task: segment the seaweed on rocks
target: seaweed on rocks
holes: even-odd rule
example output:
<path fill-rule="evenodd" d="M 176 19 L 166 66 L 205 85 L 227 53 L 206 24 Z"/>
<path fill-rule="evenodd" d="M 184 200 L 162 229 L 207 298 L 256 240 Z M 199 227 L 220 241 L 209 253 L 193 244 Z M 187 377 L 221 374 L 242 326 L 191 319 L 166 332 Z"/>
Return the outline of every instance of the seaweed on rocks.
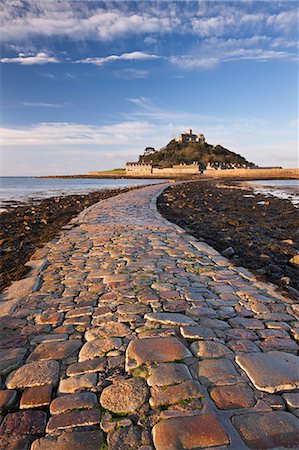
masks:
<path fill-rule="evenodd" d="M 274 197 L 267 197 L 261 194 L 254 194 L 253 189 L 230 185 L 226 182 L 212 181 L 201 181 L 175 185 L 164 191 L 158 199 L 158 209 L 164 217 L 180 226 L 197 238 L 203 240 L 223 254 L 237 265 L 241 265 L 249 269 L 259 278 L 274 283 L 293 295 L 298 295 L 299 287 L 298 269 L 291 265 L 288 261 L 296 254 L 299 247 L 298 216 L 298 211 L 289 200 L 285 200 Z"/>
<path fill-rule="evenodd" d="M 28 204 L 10 208 L 5 212 L 1 213 L 1 219 L 0 242 L 1 248 L 0 252 L 1 262 L 0 270 L 1 274 L 0 283 L 0 290 L 2 290 L 12 282 L 21 278 L 30 270 L 24 265 L 30 258 L 37 248 L 52 240 L 57 234 L 72 218 L 76 216 L 84 209 L 100 201 L 127 191 L 133 188 L 123 188 L 121 189 L 110 189 L 93 192 L 83 195 L 70 195 L 63 197 L 53 197 L 38 201 L 33 201 Z"/>

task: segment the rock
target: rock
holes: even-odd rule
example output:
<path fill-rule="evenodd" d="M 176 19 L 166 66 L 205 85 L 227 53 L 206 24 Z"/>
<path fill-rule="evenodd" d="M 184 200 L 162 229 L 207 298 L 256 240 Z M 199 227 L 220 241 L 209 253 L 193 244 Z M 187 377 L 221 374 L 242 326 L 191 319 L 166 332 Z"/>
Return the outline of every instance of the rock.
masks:
<path fill-rule="evenodd" d="M 119 338 L 104 338 L 102 339 L 97 339 L 88 342 L 84 344 L 79 354 L 79 362 L 90 360 L 96 357 L 100 356 L 104 356 L 108 351 L 119 348 L 122 344 L 122 340 Z"/>
<path fill-rule="evenodd" d="M 68 334 L 64 334 L 54 333 L 53 334 L 39 335 L 34 337 L 30 342 L 31 345 L 35 345 L 43 343 L 55 342 L 60 341 L 64 341 L 68 339 Z"/>
<path fill-rule="evenodd" d="M 188 368 L 185 364 L 171 363 L 162 363 L 153 368 L 150 368 L 150 375 L 147 380 L 148 386 L 168 386 L 168 385 L 180 383 L 184 381 L 192 379 L 190 372 Z"/>
<path fill-rule="evenodd" d="M 7 414 L 4 419 L 0 426 L 0 437 L 4 434 L 12 436 L 16 435 L 19 436 L 23 436 L 27 435 L 31 437 L 37 436 L 43 434 L 45 429 L 47 417 L 46 413 L 42 411 L 37 411 L 29 410 L 31 411 L 26 411 L 11 413 Z"/>
<path fill-rule="evenodd" d="M 90 330 L 85 333 L 85 338 L 87 341 L 91 341 L 99 338 L 118 337 L 125 337 L 131 334 L 131 329 L 122 323 L 116 322 L 106 322 L 101 325 Z"/>
<path fill-rule="evenodd" d="M 192 356 L 191 352 L 176 338 L 171 336 L 171 337 L 152 338 L 136 339 L 131 341 L 128 346 L 126 352 L 126 370 L 129 371 L 141 365 L 146 362 L 154 362 L 158 363 L 163 362 L 172 362 Z"/>
<path fill-rule="evenodd" d="M 296 448 L 299 448 L 299 420 L 290 413 L 282 411 L 277 411 L 273 412 L 251 413 L 232 417 L 232 422 L 235 427 L 248 447 L 258 449 Z"/>
<path fill-rule="evenodd" d="M 69 376 L 78 375 L 87 373 L 100 372 L 104 371 L 106 367 L 106 358 L 104 358 L 96 357 L 96 358 L 89 360 L 84 361 L 75 363 L 72 364 L 67 367 L 66 374 Z"/>
<path fill-rule="evenodd" d="M 273 350 L 280 350 L 297 354 L 299 348 L 298 344 L 291 339 L 289 338 L 283 339 L 285 338 L 273 337 L 269 337 L 267 338 L 261 342 L 260 346 L 261 350 L 265 352 Z"/>
<path fill-rule="evenodd" d="M 63 313 L 49 312 L 50 313 L 46 312 L 47 313 L 39 314 L 35 317 L 35 322 L 38 324 L 46 324 L 57 325 L 61 323 L 63 319 Z"/>
<path fill-rule="evenodd" d="M 176 313 L 148 313 L 144 315 L 144 318 L 153 322 L 161 323 L 164 324 L 177 326 L 190 325 L 196 326 L 198 324 L 192 319 L 182 314 Z"/>
<path fill-rule="evenodd" d="M 157 408 L 164 405 L 171 405 L 179 403 L 186 400 L 190 400 L 196 398 L 202 398 L 203 396 L 202 392 L 200 388 L 200 384 L 194 380 L 188 380 L 178 384 L 170 386 L 154 386 L 150 388 L 151 396 L 149 400 L 150 406 L 153 408 Z"/>
<path fill-rule="evenodd" d="M 299 417 L 299 392 L 295 392 L 297 393 L 287 393 L 282 395 L 283 399 L 284 400 L 286 404 L 288 409 L 294 414 Z"/>
<path fill-rule="evenodd" d="M 131 378 L 133 379 L 122 380 L 118 380 L 113 384 L 105 388 L 104 389 L 100 397 L 100 402 L 103 407 L 108 410 L 114 413 L 121 414 L 126 414 L 131 413 L 139 409 L 143 405 L 146 400 L 148 394 L 148 390 L 145 381 L 139 378 Z"/>
<path fill-rule="evenodd" d="M 198 361 L 192 365 L 192 368 L 201 382 L 208 386 L 213 385 L 223 385 L 234 384 L 240 380 L 240 377 L 233 364 L 229 359 L 214 359 Z"/>
<path fill-rule="evenodd" d="M 255 343 L 250 340 L 233 340 L 228 343 L 229 348 L 234 352 L 237 354 L 243 352 L 247 353 L 260 352 L 260 350 Z"/>
<path fill-rule="evenodd" d="M 223 256 L 228 257 L 230 257 L 234 255 L 235 253 L 235 249 L 234 251 L 233 247 L 230 247 L 226 248 L 226 249 L 222 251 Z"/>
<path fill-rule="evenodd" d="M 263 353 L 241 354 L 236 356 L 236 362 L 246 373 L 255 387 L 260 390 L 271 393 L 297 389 L 299 386 L 299 357 L 288 353 L 275 351 L 271 351 L 267 353 Z"/>
<path fill-rule="evenodd" d="M 298 269 L 299 267 L 299 254 L 298 254 L 294 256 L 289 260 L 289 264 Z"/>
<path fill-rule="evenodd" d="M 198 326 L 185 326 L 180 328 L 180 331 L 182 335 L 185 339 L 211 339 L 217 336 L 215 334 L 212 329 Z"/>
<path fill-rule="evenodd" d="M 46 431 L 51 434 L 56 433 L 60 430 L 75 428 L 80 427 L 85 427 L 93 425 L 100 425 L 101 411 L 97 409 L 93 409 L 95 410 L 75 411 L 63 414 L 59 414 L 51 417 L 50 418 L 47 425 Z"/>
<path fill-rule="evenodd" d="M 97 403 L 97 398 L 96 394 L 89 392 L 82 392 L 84 393 L 66 395 L 60 396 L 53 400 L 50 406 L 50 413 L 53 415 L 61 414 L 72 411 L 78 409 L 92 409 Z"/>
<path fill-rule="evenodd" d="M 140 448 L 141 442 L 141 432 L 139 427 L 135 426 L 131 427 L 124 427 L 114 431 L 110 432 L 107 437 L 108 445 L 109 450 L 134 450 Z"/>
<path fill-rule="evenodd" d="M 97 374 L 95 373 L 88 373 L 90 374 L 86 374 L 77 376 L 68 377 L 70 378 L 60 380 L 58 388 L 58 392 L 59 394 L 64 393 L 73 393 L 81 391 L 87 389 L 91 389 L 95 387 L 97 382 Z"/>
<path fill-rule="evenodd" d="M 21 398 L 20 405 L 20 409 L 26 409 L 45 406 L 49 405 L 51 401 L 52 389 L 52 385 L 45 385 L 41 386 L 30 387 L 26 388 Z"/>
<path fill-rule="evenodd" d="M 68 341 L 45 343 L 46 344 L 39 344 L 33 351 L 28 358 L 27 361 L 31 361 L 53 359 L 64 359 L 78 352 L 79 348 L 82 346 L 82 342 L 78 340 L 68 340 Z"/>
<path fill-rule="evenodd" d="M 93 430 L 91 431 L 72 431 L 62 432 L 60 436 L 57 437 L 57 440 L 46 438 L 41 438 L 36 440 L 32 443 L 31 450 L 87 450 L 87 442 L 88 444 L 88 450 L 100 450 L 103 440 L 101 431 L 97 430 Z"/>
<path fill-rule="evenodd" d="M 57 361 L 53 360 L 47 360 L 45 361 L 38 361 L 30 363 L 24 365 L 18 369 L 7 379 L 6 384 L 8 389 L 32 387 L 45 385 L 47 384 L 56 385 L 58 381 L 59 369 L 59 365 Z"/>
<path fill-rule="evenodd" d="M 264 329 L 265 327 L 262 321 L 257 319 L 248 318 L 240 317 L 236 317 L 228 320 L 230 324 L 233 328 L 237 328 L 242 327 L 246 329 L 258 330 L 259 329 Z"/>
<path fill-rule="evenodd" d="M 17 391 L 13 390 L 0 390 L 0 413 L 2 413 L 8 410 L 16 403 L 17 399 Z"/>
<path fill-rule="evenodd" d="M 196 341 L 198 342 L 193 342 L 190 347 L 190 348 L 195 356 L 197 356 L 202 359 L 215 358 L 220 358 L 228 356 L 233 354 L 231 350 L 230 350 L 224 345 L 218 342 L 210 341 Z"/>
<path fill-rule="evenodd" d="M 253 390 L 247 384 L 243 383 L 237 383 L 237 384 L 225 386 L 219 386 L 215 387 L 210 391 L 210 395 L 213 400 L 216 404 L 219 409 L 228 409 L 245 408 L 249 408 L 253 406 L 256 402 Z"/>
<path fill-rule="evenodd" d="M 185 449 L 202 448 L 218 446 L 224 446 L 229 444 L 229 438 L 222 426 L 215 416 L 211 414 L 201 414 L 196 416 L 186 417 L 180 417 L 163 420 L 155 425 L 153 428 L 153 439 L 156 450 L 172 450 Z"/>

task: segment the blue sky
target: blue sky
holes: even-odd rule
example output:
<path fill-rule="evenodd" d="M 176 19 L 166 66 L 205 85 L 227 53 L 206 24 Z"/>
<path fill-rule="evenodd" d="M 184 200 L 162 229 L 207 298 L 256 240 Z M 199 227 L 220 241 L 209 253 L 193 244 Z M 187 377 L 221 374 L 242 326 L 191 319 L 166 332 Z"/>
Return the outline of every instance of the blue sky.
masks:
<path fill-rule="evenodd" d="M 75 174 L 124 166 L 126 161 L 136 160 L 146 146 L 162 147 L 174 136 L 190 127 L 205 134 L 208 143 L 222 145 L 242 155 L 261 166 L 276 165 L 295 168 L 298 164 L 298 3 L 294 1 L 188 1 L 130 1 L 39 1 L 3 0 L 0 14 L 1 70 L 1 120 L 2 150 L 1 163 L 2 175 L 26 175 Z"/>

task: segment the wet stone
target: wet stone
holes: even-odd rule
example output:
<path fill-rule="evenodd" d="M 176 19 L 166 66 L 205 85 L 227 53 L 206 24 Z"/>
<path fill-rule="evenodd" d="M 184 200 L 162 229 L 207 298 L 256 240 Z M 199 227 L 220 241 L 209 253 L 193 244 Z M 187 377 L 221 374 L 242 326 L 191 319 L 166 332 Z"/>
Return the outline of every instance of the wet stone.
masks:
<path fill-rule="evenodd" d="M 229 356 L 233 354 L 226 346 L 220 343 L 212 341 L 196 341 L 198 342 L 193 342 L 190 347 L 194 355 L 202 359 L 215 358 L 221 358 Z"/>
<path fill-rule="evenodd" d="M 67 367 L 66 373 L 68 376 L 79 375 L 87 373 L 100 372 L 104 371 L 106 367 L 106 358 L 104 358 L 96 357 L 96 358 L 89 360 L 84 361 L 75 363 L 72 364 Z"/>
<path fill-rule="evenodd" d="M 193 355 L 191 353 L 177 338 L 170 336 L 171 337 L 135 339 L 130 342 L 126 352 L 126 369 L 127 371 L 139 366 L 147 362 L 173 362 Z"/>
<path fill-rule="evenodd" d="M 176 313 L 149 313 L 145 314 L 144 318 L 153 322 L 156 322 L 168 325 L 180 326 L 187 325 L 191 325 L 195 326 L 198 324 L 192 319 L 182 314 Z"/>
<path fill-rule="evenodd" d="M 77 376 L 68 377 L 70 378 L 60 380 L 58 388 L 58 392 L 61 393 L 73 393 L 81 391 L 87 389 L 91 389 L 95 387 L 97 382 L 97 374 L 95 373 L 88 373 L 90 374 L 86 374 Z"/>
<path fill-rule="evenodd" d="M 101 431 L 97 430 L 93 430 L 91 431 L 72 431 L 62 432 L 60 436 L 57 437 L 57 439 L 41 438 L 36 440 L 32 443 L 31 450 L 87 450 L 87 442 L 88 444 L 88 450 L 100 450 L 103 440 Z"/>
<path fill-rule="evenodd" d="M 212 329 L 203 327 L 195 326 L 185 326 L 180 328 L 180 331 L 182 335 L 185 339 L 211 339 L 215 337 L 217 337 L 216 336 Z"/>
<path fill-rule="evenodd" d="M 229 438 L 222 426 L 215 416 L 211 414 L 201 414 L 196 416 L 186 417 L 181 417 L 173 418 L 161 421 L 153 427 L 153 439 L 156 450 L 173 450 L 184 449 L 203 448 L 217 446 L 229 445 Z"/>
<path fill-rule="evenodd" d="M 274 411 L 276 412 L 252 413 L 233 417 L 232 422 L 235 427 L 244 441 L 250 448 L 259 449 L 295 448 L 299 448 L 299 420 L 290 413 L 282 411 Z"/>
<path fill-rule="evenodd" d="M 222 359 L 215 359 L 198 361 L 192 365 L 192 369 L 200 381 L 204 384 L 208 386 L 213 385 L 225 385 L 234 384 L 239 381 L 240 377 L 233 364 L 230 360 L 224 358 Z"/>
<path fill-rule="evenodd" d="M 171 363 L 163 363 L 158 365 L 155 367 L 150 369 L 150 375 L 147 380 L 148 386 L 165 386 L 180 383 L 184 381 L 192 379 L 190 372 L 188 368 L 185 364 Z"/>
<path fill-rule="evenodd" d="M 118 380 L 113 384 L 105 388 L 104 389 L 100 397 L 100 402 L 103 407 L 108 410 L 114 413 L 121 414 L 126 414 L 131 413 L 139 409 L 143 405 L 146 400 L 148 393 L 148 389 L 145 381 L 139 378 L 131 378 L 133 379 L 122 380 Z"/>
<path fill-rule="evenodd" d="M 190 400 L 195 398 L 199 398 L 203 397 L 200 387 L 200 385 L 197 381 L 193 380 L 188 380 L 178 384 L 170 386 L 152 386 L 150 390 L 151 394 L 149 401 L 151 408 L 157 408 L 164 405 L 172 405 L 186 400 Z"/>
<path fill-rule="evenodd" d="M 97 339 L 88 342 L 83 345 L 79 354 L 79 362 L 89 360 L 99 356 L 104 356 L 108 351 L 116 349 L 122 346 L 122 340 L 119 338 L 104 338 L 102 339 Z"/>
<path fill-rule="evenodd" d="M 26 409 L 45 406 L 49 405 L 51 401 L 52 389 L 52 385 L 45 385 L 41 386 L 29 387 L 24 390 L 21 398 L 20 405 L 20 409 Z"/>
<path fill-rule="evenodd" d="M 82 345 L 82 342 L 78 340 L 68 340 L 68 341 L 45 343 L 46 344 L 39 344 L 30 355 L 27 361 L 31 361 L 53 359 L 64 359 L 72 355 L 77 352 Z"/>
<path fill-rule="evenodd" d="M 53 400 L 50 406 L 50 412 L 52 415 L 61 414 L 74 410 L 79 409 L 92 409 L 97 403 L 97 398 L 96 394 L 89 392 L 85 392 L 78 394 L 72 394 L 60 396 Z"/>
<path fill-rule="evenodd" d="M 10 409 L 16 403 L 17 399 L 17 391 L 13 390 L 0 390 L 0 413 L 2 413 Z"/>
<path fill-rule="evenodd" d="M 58 381 L 59 369 L 59 365 L 57 361 L 53 360 L 48 360 L 44 361 L 38 361 L 31 363 L 26 364 L 21 367 L 8 378 L 6 382 L 7 388 L 11 389 L 18 388 L 22 388 L 38 386 L 46 385 L 47 384 L 56 385 Z"/>
<path fill-rule="evenodd" d="M 253 391 L 247 384 L 243 383 L 237 383 L 237 384 L 225 386 L 218 386 L 211 389 L 210 394 L 211 397 L 219 409 L 229 409 L 244 408 L 248 408 L 252 407 L 255 403 L 255 397 Z"/>
<path fill-rule="evenodd" d="M 274 351 L 273 352 L 263 353 L 241 354 L 236 356 L 236 362 L 246 373 L 256 388 L 262 391 L 273 393 L 286 390 L 293 390 L 299 387 L 299 357 L 289 353 Z"/>
<path fill-rule="evenodd" d="M 80 427 L 86 427 L 92 425 L 100 424 L 101 411 L 97 409 L 92 410 L 76 411 L 63 414 L 54 415 L 49 419 L 46 430 L 50 434 L 58 432 L 60 430 L 75 428 Z"/>

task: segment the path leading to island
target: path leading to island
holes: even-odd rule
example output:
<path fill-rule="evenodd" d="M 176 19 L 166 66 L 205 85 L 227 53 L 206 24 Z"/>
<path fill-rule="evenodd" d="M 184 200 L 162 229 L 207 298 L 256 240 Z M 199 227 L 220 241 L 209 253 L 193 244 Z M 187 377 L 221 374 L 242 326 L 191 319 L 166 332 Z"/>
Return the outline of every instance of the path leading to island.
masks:
<path fill-rule="evenodd" d="M 0 368 L 2 384 L 0 395 L 0 411 L 3 418 L 0 427 L 0 449 L 65 450 L 97 449 L 122 450 L 166 450 L 204 448 L 230 449 L 263 448 L 299 448 L 299 409 L 298 322 L 299 306 L 290 299 L 282 297 L 274 285 L 259 282 L 244 268 L 234 266 L 216 251 L 162 218 L 156 210 L 155 201 L 162 186 L 150 186 L 105 200 L 91 207 L 70 223 L 59 238 L 35 253 L 31 276 L 13 284 L 0 303 Z"/>

